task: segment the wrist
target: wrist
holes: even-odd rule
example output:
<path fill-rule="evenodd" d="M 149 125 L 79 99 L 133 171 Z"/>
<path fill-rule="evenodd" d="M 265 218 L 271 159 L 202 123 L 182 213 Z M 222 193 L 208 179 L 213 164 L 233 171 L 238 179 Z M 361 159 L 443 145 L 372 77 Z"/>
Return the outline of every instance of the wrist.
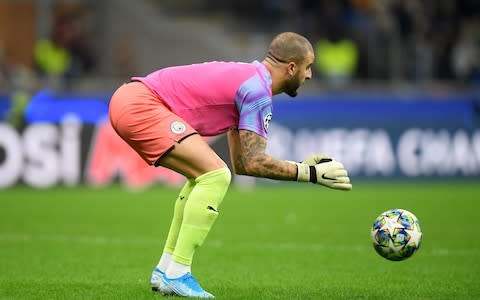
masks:
<path fill-rule="evenodd" d="M 301 163 L 287 160 L 288 163 L 295 164 L 297 167 L 296 180 L 300 182 L 308 182 L 317 183 L 317 177 L 316 170 L 314 166 L 311 166 L 305 163 Z"/>
<path fill-rule="evenodd" d="M 297 167 L 297 181 L 304 182 L 309 182 L 311 178 L 311 170 L 309 165 L 304 163 L 296 163 Z"/>

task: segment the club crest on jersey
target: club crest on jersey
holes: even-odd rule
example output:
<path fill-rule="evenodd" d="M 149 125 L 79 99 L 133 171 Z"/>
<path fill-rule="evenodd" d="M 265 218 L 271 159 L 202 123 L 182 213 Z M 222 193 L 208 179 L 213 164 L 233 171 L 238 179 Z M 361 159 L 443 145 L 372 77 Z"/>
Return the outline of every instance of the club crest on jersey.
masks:
<path fill-rule="evenodd" d="M 176 134 L 180 134 L 186 131 L 186 126 L 183 122 L 179 121 L 173 121 L 171 124 L 171 131 Z"/>
<path fill-rule="evenodd" d="M 272 113 L 268 113 L 264 118 L 264 127 L 265 131 L 268 131 L 268 129 L 270 122 L 272 118 Z"/>

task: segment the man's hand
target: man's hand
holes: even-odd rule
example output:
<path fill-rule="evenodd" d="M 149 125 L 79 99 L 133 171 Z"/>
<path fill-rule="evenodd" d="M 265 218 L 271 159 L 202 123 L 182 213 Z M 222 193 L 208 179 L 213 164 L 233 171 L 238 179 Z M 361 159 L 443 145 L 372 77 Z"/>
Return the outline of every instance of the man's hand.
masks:
<path fill-rule="evenodd" d="M 324 162 L 334 160 L 334 159 L 324 154 L 318 153 L 319 154 L 314 154 L 310 156 L 306 159 L 301 162 L 310 166 L 313 166 L 321 162 Z"/>
<path fill-rule="evenodd" d="M 314 165 L 310 165 L 306 163 L 296 163 L 298 168 L 297 181 L 310 182 L 326 186 L 330 188 L 348 191 L 352 189 L 352 187 L 348 173 L 345 169 L 342 163 L 336 161 L 329 158 L 324 158 L 319 160 L 319 163 Z"/>

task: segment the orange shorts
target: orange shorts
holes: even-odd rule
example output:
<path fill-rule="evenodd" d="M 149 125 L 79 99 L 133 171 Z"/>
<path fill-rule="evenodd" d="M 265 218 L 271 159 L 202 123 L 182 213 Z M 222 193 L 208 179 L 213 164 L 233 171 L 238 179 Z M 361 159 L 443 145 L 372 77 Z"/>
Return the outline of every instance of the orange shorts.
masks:
<path fill-rule="evenodd" d="M 124 140 L 150 165 L 154 165 L 160 157 L 173 148 L 176 143 L 193 134 L 197 133 L 190 125 L 181 118 L 175 114 L 152 92 L 142 82 L 131 82 L 122 85 L 112 96 L 109 106 L 109 116 L 111 124 L 120 137 Z"/>

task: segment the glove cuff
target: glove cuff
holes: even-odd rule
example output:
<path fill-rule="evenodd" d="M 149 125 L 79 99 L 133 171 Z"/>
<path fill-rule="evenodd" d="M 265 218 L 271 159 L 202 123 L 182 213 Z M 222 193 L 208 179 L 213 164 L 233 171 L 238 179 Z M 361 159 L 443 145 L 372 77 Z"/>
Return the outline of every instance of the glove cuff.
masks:
<path fill-rule="evenodd" d="M 296 163 L 297 167 L 297 181 L 306 182 L 312 181 L 311 180 L 311 168 L 309 165 L 302 163 Z"/>

